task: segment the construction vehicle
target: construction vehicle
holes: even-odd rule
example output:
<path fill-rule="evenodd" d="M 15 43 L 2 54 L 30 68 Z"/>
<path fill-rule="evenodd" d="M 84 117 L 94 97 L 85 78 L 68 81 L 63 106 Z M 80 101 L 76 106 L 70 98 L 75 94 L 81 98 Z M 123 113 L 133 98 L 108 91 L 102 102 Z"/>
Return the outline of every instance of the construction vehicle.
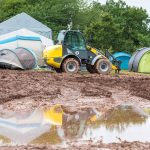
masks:
<path fill-rule="evenodd" d="M 73 73 L 77 73 L 80 69 L 81 65 L 85 65 L 87 70 L 91 73 L 108 74 L 109 74 L 112 69 L 117 70 L 117 67 L 111 64 L 111 63 L 106 56 L 96 49 L 88 46 L 87 45 L 86 40 L 81 32 L 76 30 L 61 30 L 58 36 L 56 45 L 45 48 L 45 50 L 43 52 L 43 56 L 45 61 L 47 65 L 53 67 L 56 71 L 57 72 L 62 73 L 60 72 Z"/>

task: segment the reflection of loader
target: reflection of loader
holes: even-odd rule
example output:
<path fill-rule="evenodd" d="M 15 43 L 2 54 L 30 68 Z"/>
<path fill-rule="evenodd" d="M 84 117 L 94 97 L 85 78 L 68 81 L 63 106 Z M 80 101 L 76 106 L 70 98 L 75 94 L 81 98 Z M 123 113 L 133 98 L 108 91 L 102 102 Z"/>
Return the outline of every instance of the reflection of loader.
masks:
<path fill-rule="evenodd" d="M 52 107 L 48 110 L 44 111 L 44 117 L 46 120 L 47 121 L 51 124 L 54 125 L 62 125 L 63 121 L 63 115 L 64 113 L 61 107 L 61 105 L 57 104 L 59 105 L 56 105 Z"/>
<path fill-rule="evenodd" d="M 58 134 L 61 139 L 69 138 L 69 139 L 77 137 L 81 137 L 84 132 L 86 127 L 87 121 L 93 122 L 97 120 L 100 116 L 99 112 L 96 111 L 96 109 L 90 109 L 90 108 L 85 111 L 81 111 L 71 114 L 67 111 L 60 105 L 55 105 L 49 109 L 44 111 L 44 118 L 46 119 L 45 121 L 50 123 L 52 125 L 56 125 L 57 131 Z M 60 133 L 61 131 L 61 135 Z"/>
<path fill-rule="evenodd" d="M 43 56 L 47 65 L 51 66 L 52 67 L 58 72 L 76 73 L 80 70 L 80 66 L 83 64 L 85 64 L 87 69 L 90 73 L 109 74 L 111 70 L 112 69 L 117 70 L 118 68 L 112 65 L 108 59 L 101 53 L 97 50 L 93 48 L 87 46 L 86 43 L 85 39 L 81 32 L 74 30 L 76 31 L 71 30 L 67 31 L 64 30 L 60 32 L 58 36 L 58 42 L 56 45 L 46 48 L 43 53 Z"/>

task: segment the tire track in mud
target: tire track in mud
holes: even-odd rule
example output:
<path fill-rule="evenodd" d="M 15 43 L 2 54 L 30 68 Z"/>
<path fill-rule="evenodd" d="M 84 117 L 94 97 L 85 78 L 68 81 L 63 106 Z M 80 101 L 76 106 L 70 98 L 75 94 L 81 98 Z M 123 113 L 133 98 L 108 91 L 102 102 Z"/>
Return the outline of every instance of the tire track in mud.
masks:
<path fill-rule="evenodd" d="M 137 76 L 139 75 L 133 76 L 121 75 L 118 77 L 108 75 L 104 76 L 95 74 L 72 74 L 74 75 L 66 74 L 59 74 L 42 71 L 20 71 L 0 70 L 0 104 L 3 104 L 7 102 L 13 103 L 13 101 L 39 101 L 38 105 L 50 105 L 58 103 L 65 105 L 77 107 L 84 106 L 101 106 L 101 107 L 113 106 L 115 102 L 115 104 L 128 101 L 134 102 L 141 102 L 142 105 L 147 104 L 150 99 L 150 77 L 144 76 Z"/>

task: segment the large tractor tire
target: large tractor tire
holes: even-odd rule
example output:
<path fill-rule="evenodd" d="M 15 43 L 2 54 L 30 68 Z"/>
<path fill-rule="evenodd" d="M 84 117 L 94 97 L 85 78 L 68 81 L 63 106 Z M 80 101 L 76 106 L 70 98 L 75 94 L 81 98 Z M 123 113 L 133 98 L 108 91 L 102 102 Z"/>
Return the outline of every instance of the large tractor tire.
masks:
<path fill-rule="evenodd" d="M 101 59 L 97 61 L 95 65 L 96 72 L 100 74 L 106 75 L 110 73 L 111 71 L 111 62 L 110 64 L 109 60 L 105 59 Z"/>
<path fill-rule="evenodd" d="M 86 64 L 86 68 L 89 73 L 96 73 L 95 67 L 89 64 Z"/>
<path fill-rule="evenodd" d="M 79 62 L 74 58 L 68 58 L 63 62 L 62 67 L 63 72 L 70 73 L 77 73 L 78 72 L 80 67 L 79 66 Z"/>

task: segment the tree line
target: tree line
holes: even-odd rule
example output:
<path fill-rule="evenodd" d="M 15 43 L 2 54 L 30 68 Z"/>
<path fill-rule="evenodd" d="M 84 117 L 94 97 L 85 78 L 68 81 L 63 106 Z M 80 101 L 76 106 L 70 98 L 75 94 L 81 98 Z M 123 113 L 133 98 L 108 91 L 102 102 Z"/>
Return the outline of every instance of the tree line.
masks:
<path fill-rule="evenodd" d="M 92 39 L 90 43 L 93 46 L 99 49 L 104 50 L 108 49 L 113 52 L 118 51 L 125 51 L 131 53 L 137 49 L 142 47 L 146 47 L 150 46 L 150 19 L 148 14 L 145 9 L 128 6 L 123 0 L 118 0 L 118 2 L 111 0 L 107 0 L 106 4 L 103 5 L 97 1 L 90 2 L 89 4 L 89 0 L 29 0 L 0 0 L 0 7 L 1 5 L 0 14 L 0 22 L 4 21 L 13 16 L 21 12 L 25 12 L 43 23 L 49 27 L 53 30 L 53 34 L 54 40 L 59 31 L 63 29 L 67 29 L 68 24 L 72 22 L 72 29 L 78 29 L 85 34 L 87 39 Z"/>

